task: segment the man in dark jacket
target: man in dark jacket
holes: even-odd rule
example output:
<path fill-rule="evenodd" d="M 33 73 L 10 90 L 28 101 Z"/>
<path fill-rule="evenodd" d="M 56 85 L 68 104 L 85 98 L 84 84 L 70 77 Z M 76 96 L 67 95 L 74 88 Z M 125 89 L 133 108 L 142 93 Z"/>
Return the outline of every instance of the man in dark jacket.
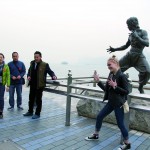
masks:
<path fill-rule="evenodd" d="M 29 100 L 29 109 L 27 113 L 23 114 L 25 116 L 32 116 L 32 119 L 36 119 L 40 117 L 40 113 L 42 108 L 42 95 L 44 88 L 46 85 L 46 77 L 47 73 L 51 76 L 53 80 L 56 80 L 57 78 L 54 72 L 50 69 L 49 64 L 42 61 L 42 56 L 41 52 L 37 51 L 34 54 L 34 61 L 31 61 L 30 66 L 28 72 L 27 78 L 29 82 L 30 87 Z M 34 116 L 33 114 L 33 110 L 35 99 L 36 101 L 36 110 Z"/>
<path fill-rule="evenodd" d="M 26 72 L 26 69 L 24 63 L 18 60 L 19 58 L 19 56 L 17 52 L 13 52 L 12 55 L 12 57 L 13 61 L 9 62 L 8 65 L 9 66 L 11 79 L 9 91 L 9 100 L 10 108 L 9 106 L 8 110 L 13 110 L 14 108 L 14 96 L 15 90 L 16 88 L 17 98 L 17 104 L 18 110 L 23 110 L 22 103 L 22 84 L 24 84 L 23 81 L 24 83 L 24 78 L 23 78 Z"/>

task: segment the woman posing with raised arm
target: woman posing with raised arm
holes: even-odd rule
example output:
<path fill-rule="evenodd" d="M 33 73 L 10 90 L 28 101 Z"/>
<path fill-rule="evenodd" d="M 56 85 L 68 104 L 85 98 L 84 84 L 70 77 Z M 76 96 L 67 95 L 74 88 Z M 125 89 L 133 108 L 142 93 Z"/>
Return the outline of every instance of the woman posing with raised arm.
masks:
<path fill-rule="evenodd" d="M 129 93 L 128 88 L 128 81 L 126 75 L 121 72 L 120 68 L 119 63 L 115 56 L 112 56 L 112 57 L 108 59 L 107 64 L 108 68 L 110 71 L 107 81 L 105 85 L 100 81 L 99 76 L 100 75 L 94 74 L 94 79 L 98 82 L 98 86 L 105 92 L 104 99 L 104 100 L 108 100 L 108 102 L 104 107 L 99 113 L 97 116 L 95 130 L 94 134 L 93 134 L 90 136 L 85 138 L 85 140 L 98 140 L 99 138 L 99 134 L 102 124 L 103 119 L 109 114 L 113 111 L 115 112 L 116 120 L 117 120 L 117 124 L 123 136 L 124 145 L 119 149 L 130 149 L 131 145 L 128 140 L 128 132 L 124 124 L 124 110 L 122 106 L 126 102 L 127 98 L 127 94 Z"/>

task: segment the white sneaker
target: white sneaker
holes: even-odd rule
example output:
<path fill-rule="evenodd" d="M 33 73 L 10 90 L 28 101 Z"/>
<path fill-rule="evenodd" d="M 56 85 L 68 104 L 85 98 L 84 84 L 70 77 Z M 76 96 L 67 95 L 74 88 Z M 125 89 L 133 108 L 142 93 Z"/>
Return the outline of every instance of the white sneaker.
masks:
<path fill-rule="evenodd" d="M 131 149 L 131 144 L 129 143 L 127 144 L 125 144 L 118 148 L 118 150 L 126 150 Z"/>
<path fill-rule="evenodd" d="M 99 136 L 97 134 L 93 134 L 90 136 L 85 138 L 85 140 L 89 141 L 92 140 L 99 140 Z"/>

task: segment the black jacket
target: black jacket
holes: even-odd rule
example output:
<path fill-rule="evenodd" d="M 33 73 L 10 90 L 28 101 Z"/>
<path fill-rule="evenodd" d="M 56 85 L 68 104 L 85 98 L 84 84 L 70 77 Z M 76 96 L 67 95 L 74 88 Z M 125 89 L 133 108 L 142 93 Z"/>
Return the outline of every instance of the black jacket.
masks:
<path fill-rule="evenodd" d="M 114 89 L 113 87 L 109 86 L 108 82 L 107 81 L 105 85 L 100 81 L 98 84 L 98 85 L 101 89 L 105 91 L 104 99 L 105 100 L 103 101 L 108 100 L 109 104 L 110 103 L 115 107 L 122 106 L 127 99 L 127 96 L 129 92 L 128 85 L 128 80 L 125 74 L 122 73 L 121 70 L 118 70 L 116 74 L 113 78 L 114 81 L 115 79 L 117 83 L 117 87 Z M 110 76 L 112 76 L 112 73 L 110 73 L 108 77 L 109 80 Z"/>

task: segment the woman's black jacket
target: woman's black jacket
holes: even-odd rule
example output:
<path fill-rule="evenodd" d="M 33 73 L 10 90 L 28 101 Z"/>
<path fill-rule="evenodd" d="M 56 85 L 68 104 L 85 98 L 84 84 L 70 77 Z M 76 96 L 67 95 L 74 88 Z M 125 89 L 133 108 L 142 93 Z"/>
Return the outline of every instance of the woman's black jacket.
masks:
<path fill-rule="evenodd" d="M 105 85 L 101 82 L 102 81 L 98 82 L 98 86 L 103 90 L 104 90 L 105 94 L 104 95 L 104 101 L 107 100 L 108 100 L 108 102 L 112 104 L 112 106 L 116 107 L 120 106 L 119 107 L 123 105 L 127 99 L 127 96 L 129 92 L 128 85 L 128 80 L 125 74 L 122 73 L 120 69 L 119 69 L 116 74 L 117 75 L 113 75 L 112 73 L 109 74 L 108 79 L 108 81 L 111 76 L 114 82 L 116 79 L 117 85 L 118 86 L 114 89 L 113 87 L 109 86 L 108 82 L 107 81 Z"/>

